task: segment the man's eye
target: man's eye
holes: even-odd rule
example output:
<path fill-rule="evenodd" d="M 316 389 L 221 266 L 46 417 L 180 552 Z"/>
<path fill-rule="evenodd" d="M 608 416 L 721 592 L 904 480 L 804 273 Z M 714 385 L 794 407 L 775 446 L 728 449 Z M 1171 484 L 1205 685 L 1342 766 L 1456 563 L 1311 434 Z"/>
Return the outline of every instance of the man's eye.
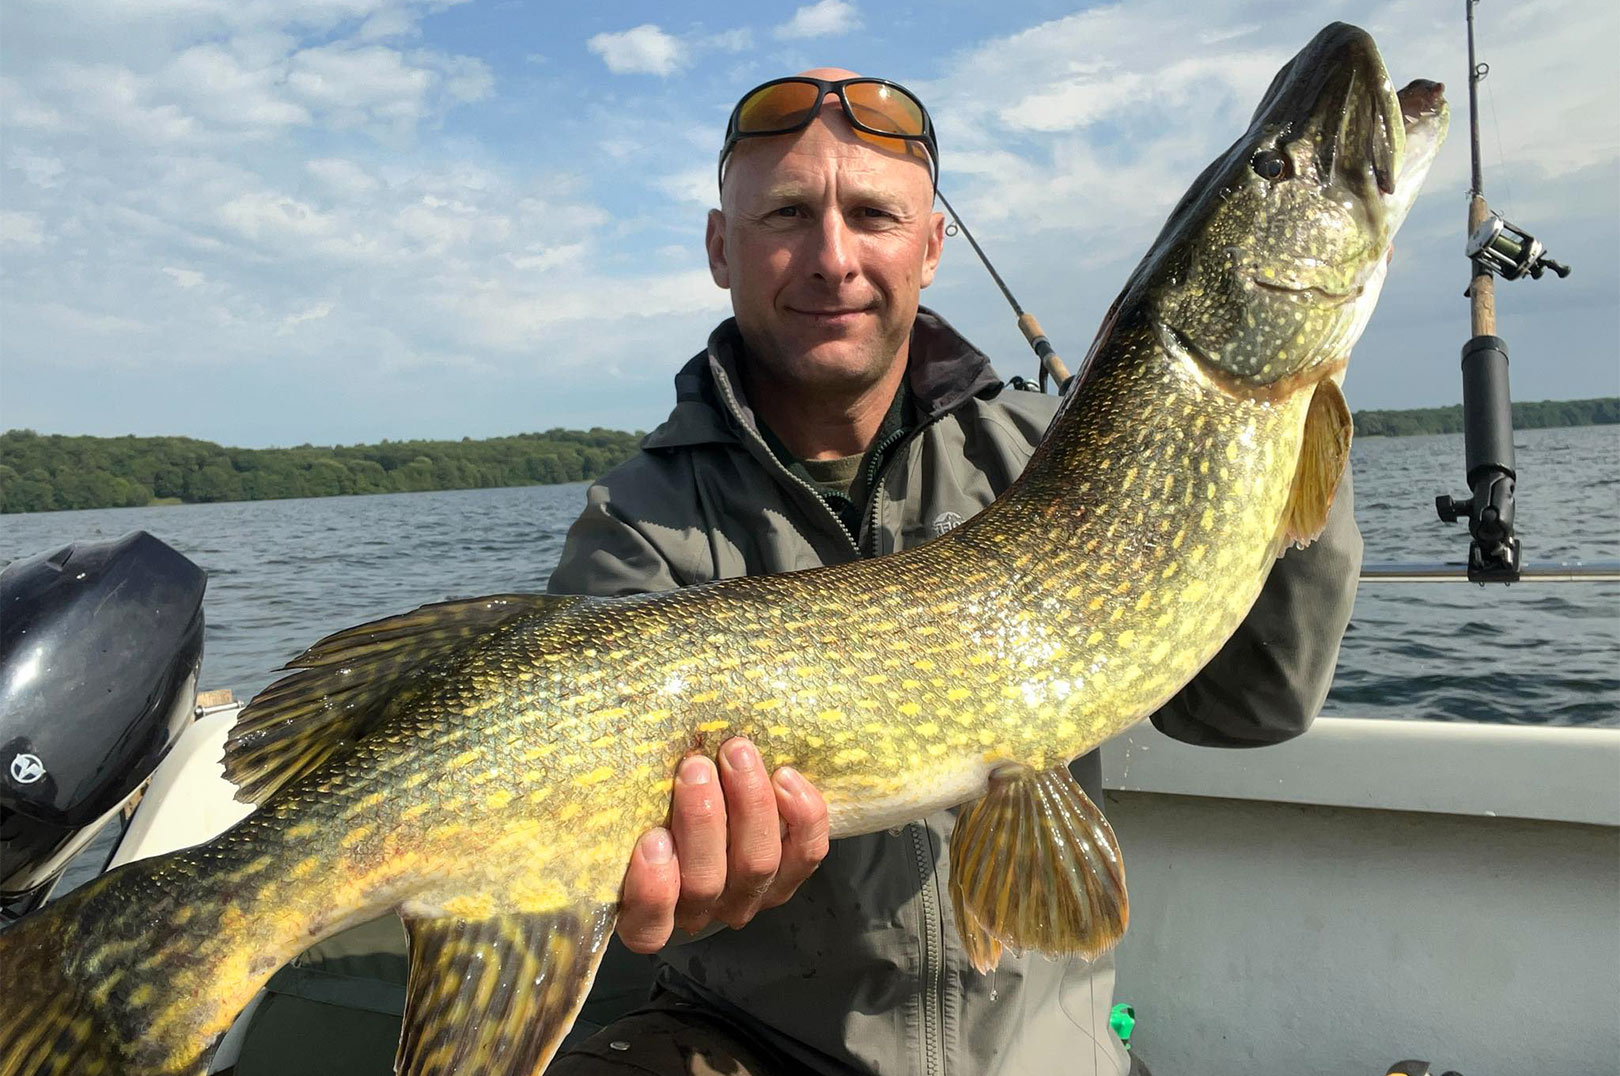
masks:
<path fill-rule="evenodd" d="M 788 205 L 778 208 L 773 213 L 774 216 L 789 218 L 800 216 L 799 206 Z"/>

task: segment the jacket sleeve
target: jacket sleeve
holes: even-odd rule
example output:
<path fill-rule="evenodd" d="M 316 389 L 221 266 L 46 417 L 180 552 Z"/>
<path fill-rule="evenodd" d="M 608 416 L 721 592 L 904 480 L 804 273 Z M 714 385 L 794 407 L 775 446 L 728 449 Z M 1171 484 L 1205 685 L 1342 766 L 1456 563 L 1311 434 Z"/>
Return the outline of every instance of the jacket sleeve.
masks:
<path fill-rule="evenodd" d="M 588 488 L 586 508 L 569 529 L 558 565 L 548 581 L 548 593 L 577 594 L 608 597 L 675 589 L 679 584 L 669 563 L 637 525 L 615 511 L 608 485 L 600 481 Z"/>
<path fill-rule="evenodd" d="M 1150 718 L 1159 731 L 1195 745 L 1230 747 L 1262 746 L 1287 740 L 1305 732 L 1321 708 L 1330 688 L 1343 634 L 1349 623 L 1364 547 L 1353 517 L 1353 487 L 1347 470 L 1322 536 L 1306 549 L 1290 549 L 1274 567 L 1250 613 L 1216 657 L 1168 703 Z"/>

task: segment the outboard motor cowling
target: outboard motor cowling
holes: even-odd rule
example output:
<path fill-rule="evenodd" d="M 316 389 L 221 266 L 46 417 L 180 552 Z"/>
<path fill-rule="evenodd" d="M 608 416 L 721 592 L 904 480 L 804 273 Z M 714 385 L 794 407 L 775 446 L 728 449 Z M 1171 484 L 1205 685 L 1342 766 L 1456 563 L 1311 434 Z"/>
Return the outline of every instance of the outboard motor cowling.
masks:
<path fill-rule="evenodd" d="M 191 717 L 203 641 L 205 572 L 185 557 L 146 532 L 137 531 L 113 541 L 77 543 L 13 563 L 0 573 L 0 899 L 11 900 L 38 891 L 56 878 L 69 861 L 146 781 Z"/>

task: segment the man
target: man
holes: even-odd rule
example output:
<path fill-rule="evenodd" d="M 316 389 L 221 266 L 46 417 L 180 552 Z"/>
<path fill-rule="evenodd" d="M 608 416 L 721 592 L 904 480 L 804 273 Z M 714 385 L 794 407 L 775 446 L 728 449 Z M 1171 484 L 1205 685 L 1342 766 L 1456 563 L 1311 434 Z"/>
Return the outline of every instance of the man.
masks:
<path fill-rule="evenodd" d="M 985 506 L 1019 474 L 1056 407 L 1055 397 L 1006 389 L 982 355 L 918 302 L 940 259 L 944 220 L 932 210 L 937 153 L 926 111 L 906 90 L 840 70 L 820 69 L 751 90 L 734 111 L 722 157 L 721 208 L 709 214 L 706 244 L 714 281 L 731 292 L 734 313 L 676 378 L 677 405 L 635 458 L 594 484 L 550 583 L 552 591 L 619 595 L 871 557 L 927 541 Z M 954 814 L 946 811 L 894 831 L 827 843 L 826 805 L 801 774 L 767 771 L 750 744 L 734 738 L 714 763 L 691 757 L 677 771 L 670 824 L 637 844 L 624 884 L 619 936 L 630 951 L 658 954 L 652 999 L 554 1063 L 559 1076 L 631 1073 L 1125 1073 L 1130 1062 L 1109 1027 L 1112 963 L 1007 956 L 989 977 L 971 970 L 952 921 L 944 858 Z M 1270 743 L 1302 733 L 1324 699 L 1352 600 L 1361 547 L 1344 489 L 1321 541 L 1280 561 L 1249 619 L 1211 665 L 1152 720 L 1160 729 L 1189 742 L 1235 747 Z M 1100 804 L 1100 772 L 1095 752 L 1075 763 L 1076 775 Z M 609 991 L 634 959 L 614 952 L 598 984 Z"/>

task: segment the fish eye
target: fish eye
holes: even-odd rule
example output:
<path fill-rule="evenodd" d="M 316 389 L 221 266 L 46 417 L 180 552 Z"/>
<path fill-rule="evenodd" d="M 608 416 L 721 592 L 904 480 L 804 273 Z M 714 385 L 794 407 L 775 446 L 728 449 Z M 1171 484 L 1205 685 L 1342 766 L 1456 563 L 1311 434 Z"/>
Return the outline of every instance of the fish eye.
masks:
<path fill-rule="evenodd" d="M 1275 150 L 1262 150 L 1254 155 L 1250 163 L 1252 170 L 1258 175 L 1269 182 L 1277 182 L 1291 177 L 1293 173 L 1292 161 L 1287 155 Z"/>

